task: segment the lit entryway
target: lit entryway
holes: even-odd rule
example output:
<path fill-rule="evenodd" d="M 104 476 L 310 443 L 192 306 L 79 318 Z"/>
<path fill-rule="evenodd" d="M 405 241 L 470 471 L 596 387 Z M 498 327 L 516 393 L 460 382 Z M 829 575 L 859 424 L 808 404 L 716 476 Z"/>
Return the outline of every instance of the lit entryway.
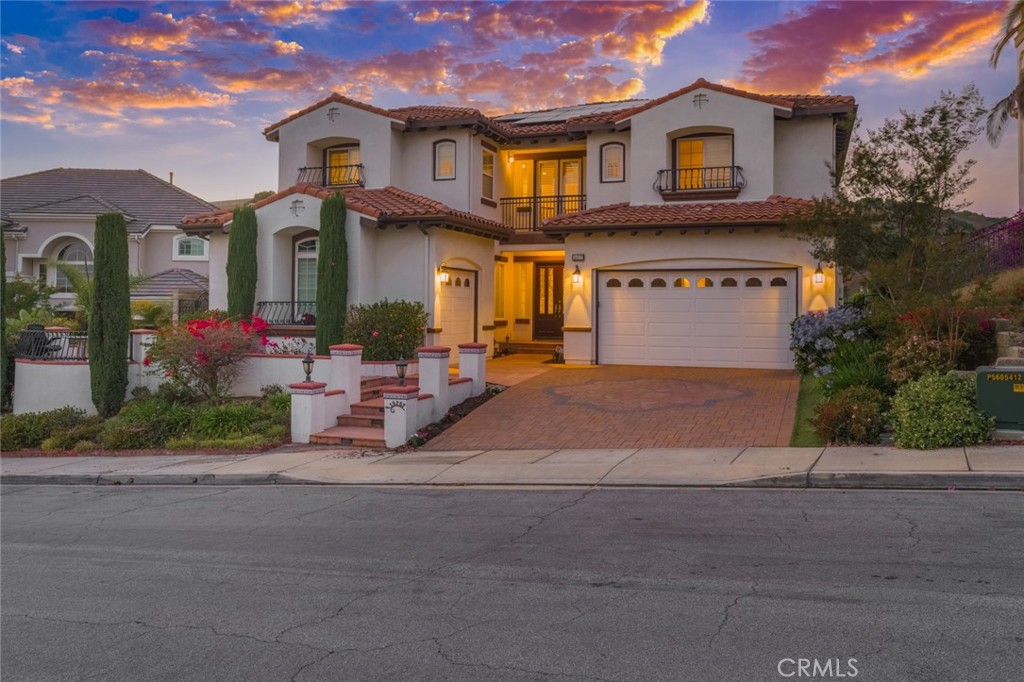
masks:
<path fill-rule="evenodd" d="M 735 270 L 709 270 L 620 271 L 600 272 L 597 280 L 598 316 L 597 358 L 600 364 L 788 369 L 793 366 L 789 347 L 789 323 L 795 317 L 797 290 L 795 269 Z"/>

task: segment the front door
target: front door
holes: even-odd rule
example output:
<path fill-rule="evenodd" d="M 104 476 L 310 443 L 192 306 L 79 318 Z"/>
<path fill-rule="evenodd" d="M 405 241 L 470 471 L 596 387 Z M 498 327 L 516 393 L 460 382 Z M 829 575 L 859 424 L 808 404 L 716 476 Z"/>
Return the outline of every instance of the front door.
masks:
<path fill-rule="evenodd" d="M 537 263 L 535 267 L 534 308 L 534 338 L 538 340 L 549 339 L 560 339 L 564 336 L 562 330 L 563 322 L 563 263 Z"/>

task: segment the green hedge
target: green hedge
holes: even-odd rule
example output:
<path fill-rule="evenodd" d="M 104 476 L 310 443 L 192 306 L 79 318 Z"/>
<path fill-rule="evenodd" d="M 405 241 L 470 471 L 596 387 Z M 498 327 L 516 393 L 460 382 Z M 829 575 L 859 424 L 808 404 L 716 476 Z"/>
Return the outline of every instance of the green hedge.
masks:
<path fill-rule="evenodd" d="M 892 413 L 895 445 L 906 448 L 929 449 L 969 445 L 989 440 L 994 420 L 975 409 L 975 381 L 973 377 L 965 377 L 949 374 L 929 374 L 901 386 L 894 397 Z"/>

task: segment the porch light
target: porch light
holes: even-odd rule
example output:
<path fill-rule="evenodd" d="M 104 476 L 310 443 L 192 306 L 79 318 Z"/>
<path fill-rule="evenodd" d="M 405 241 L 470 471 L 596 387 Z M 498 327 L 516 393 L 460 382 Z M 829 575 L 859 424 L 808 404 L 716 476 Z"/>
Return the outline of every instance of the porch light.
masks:
<path fill-rule="evenodd" d="M 450 274 L 445 263 L 442 263 L 439 269 L 439 280 L 441 284 L 448 284 L 450 281 Z"/>
<path fill-rule="evenodd" d="M 572 274 L 572 281 L 574 285 L 578 285 L 582 283 L 583 277 L 578 264 L 577 264 L 573 273 Z"/>
<path fill-rule="evenodd" d="M 307 350 L 305 357 L 302 360 L 302 366 L 305 373 L 305 382 L 312 382 L 311 375 L 315 361 L 311 354 L 311 350 Z"/>
<path fill-rule="evenodd" d="M 813 279 L 814 284 L 820 285 L 824 283 L 824 274 L 819 261 L 817 268 L 814 272 Z"/>
<path fill-rule="evenodd" d="M 404 358 L 399 358 L 396 363 L 396 373 L 398 380 L 398 386 L 405 386 L 406 371 L 408 363 Z"/>
<path fill-rule="evenodd" d="M 336 121 L 340 116 L 340 107 L 332 106 L 327 110 L 326 114 L 328 119 L 332 122 Z"/>
<path fill-rule="evenodd" d="M 514 163 L 515 158 L 514 153 L 510 152 L 509 151 L 508 158 L 508 162 L 509 164 Z"/>
<path fill-rule="evenodd" d="M 290 207 L 291 212 L 297 217 L 305 208 L 303 200 L 300 199 L 296 199 L 291 202 Z"/>

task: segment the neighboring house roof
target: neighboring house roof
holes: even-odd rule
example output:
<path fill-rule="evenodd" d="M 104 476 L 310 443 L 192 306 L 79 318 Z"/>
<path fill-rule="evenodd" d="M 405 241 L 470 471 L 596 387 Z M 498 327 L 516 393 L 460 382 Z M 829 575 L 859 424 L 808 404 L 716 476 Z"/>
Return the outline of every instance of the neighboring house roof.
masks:
<path fill-rule="evenodd" d="M 134 299 L 167 299 L 172 298 L 175 291 L 203 292 L 208 291 L 209 285 L 207 278 L 190 270 L 179 268 L 172 268 L 155 274 L 148 278 L 141 284 L 134 288 L 131 294 Z"/>
<path fill-rule="evenodd" d="M 184 215 L 214 209 L 213 205 L 143 170 L 57 168 L 0 180 L 0 203 L 5 216 L 23 213 L 45 214 L 50 213 L 65 214 L 74 213 L 88 215 L 119 211 L 127 216 L 129 233 L 141 234 L 153 225 L 177 225 Z"/>
<path fill-rule="evenodd" d="M 454 209 L 442 203 L 392 186 L 379 189 L 350 188 L 343 190 L 348 208 L 375 219 L 381 225 L 415 222 L 430 223 L 497 239 L 504 239 L 511 235 L 511 231 L 498 222 L 467 212 Z M 255 203 L 257 209 L 294 194 L 303 194 L 323 200 L 335 194 L 338 190 L 301 182 Z M 232 212 L 221 210 L 186 216 L 179 226 L 186 231 L 193 231 L 197 228 L 223 226 L 232 220 Z"/>
<path fill-rule="evenodd" d="M 813 206 L 813 201 L 774 195 L 763 201 L 644 205 L 616 204 L 555 217 L 545 221 L 541 228 L 547 234 L 563 234 L 571 232 L 613 231 L 655 229 L 674 227 L 697 227 L 777 225 L 782 224 L 787 217 L 806 210 Z"/>

